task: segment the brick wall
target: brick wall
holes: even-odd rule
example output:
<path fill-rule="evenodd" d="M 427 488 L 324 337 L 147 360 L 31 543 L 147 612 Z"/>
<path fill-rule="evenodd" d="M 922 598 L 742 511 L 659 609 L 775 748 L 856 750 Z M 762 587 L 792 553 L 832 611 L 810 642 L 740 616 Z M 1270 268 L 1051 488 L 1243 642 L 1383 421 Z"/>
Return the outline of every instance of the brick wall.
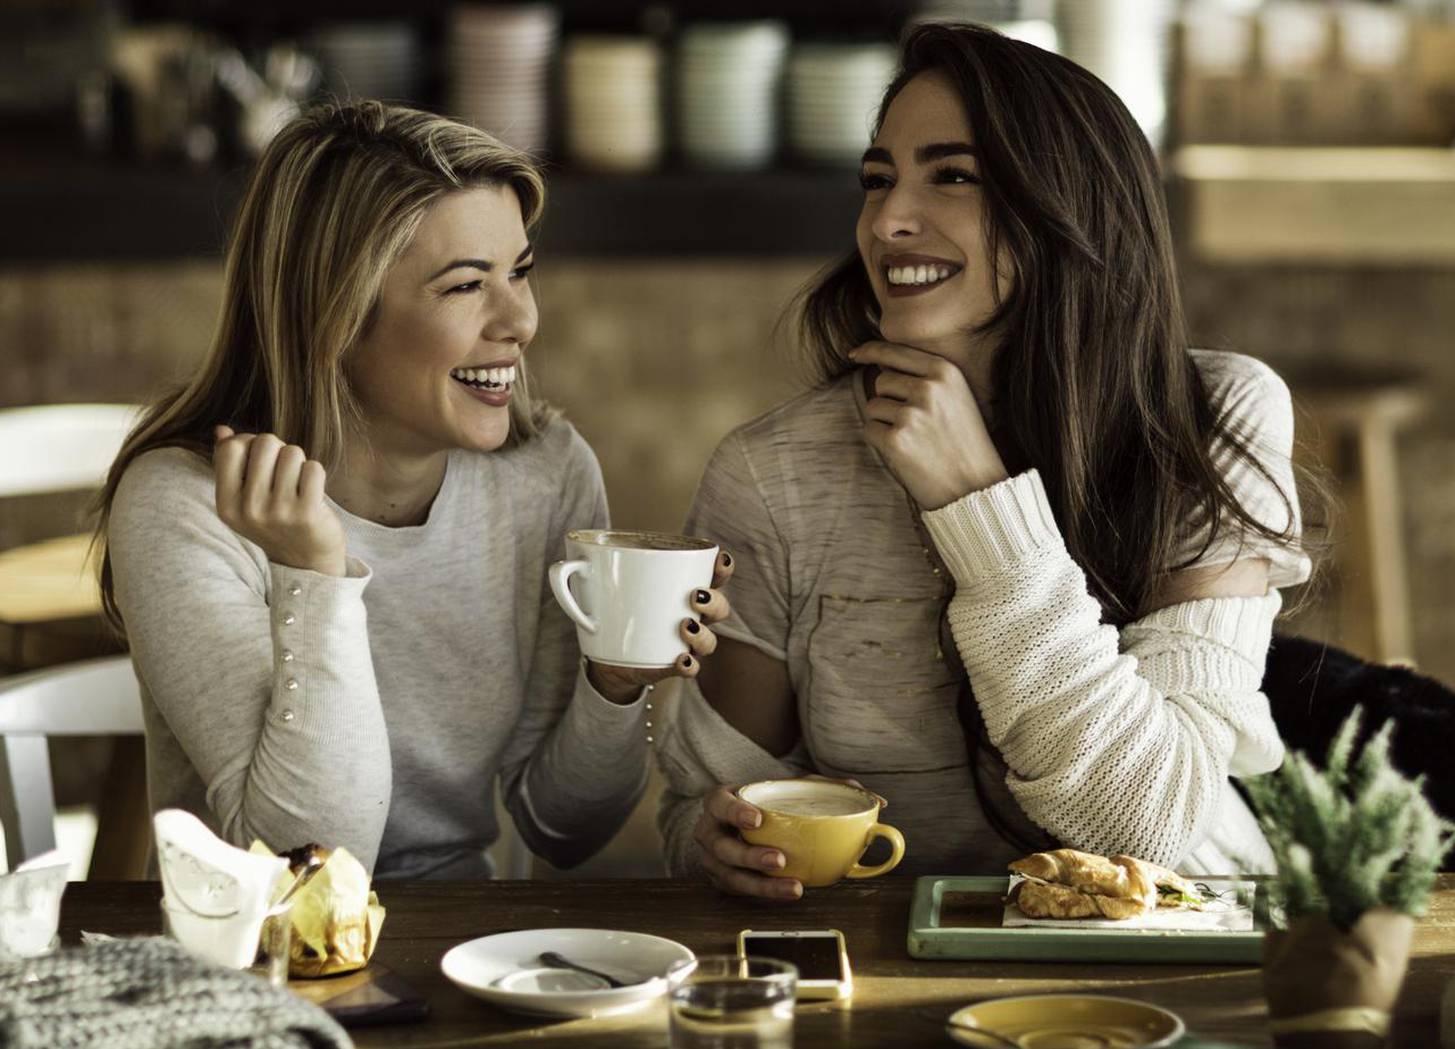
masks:
<path fill-rule="evenodd" d="M 792 393 L 797 377 L 789 336 L 775 330 L 783 306 L 817 266 L 814 261 L 665 261 L 656 262 L 554 261 L 541 265 L 536 287 L 543 323 L 531 357 L 542 388 L 577 424 L 599 455 L 619 526 L 677 529 L 706 458 L 725 431 Z M 1442 408 L 1455 392 L 1455 272 L 1313 271 L 1290 269 L 1229 270 L 1192 266 L 1183 270 L 1188 309 L 1197 344 L 1242 349 L 1283 368 L 1333 360 L 1410 364 L 1424 370 L 1434 410 L 1403 437 L 1401 471 L 1418 658 L 1425 671 L 1455 681 L 1455 460 L 1455 415 Z M 217 264 L 198 263 L 117 267 L 70 266 L 0 272 L 0 405 L 142 398 L 192 365 L 208 342 L 221 283 Z M 0 503 L 0 548 L 73 528 L 79 501 L 32 499 Z M 648 803 L 617 842 L 582 871 L 601 874 L 653 874 L 659 870 Z M 1336 634 L 1314 609 L 1309 628 Z"/>

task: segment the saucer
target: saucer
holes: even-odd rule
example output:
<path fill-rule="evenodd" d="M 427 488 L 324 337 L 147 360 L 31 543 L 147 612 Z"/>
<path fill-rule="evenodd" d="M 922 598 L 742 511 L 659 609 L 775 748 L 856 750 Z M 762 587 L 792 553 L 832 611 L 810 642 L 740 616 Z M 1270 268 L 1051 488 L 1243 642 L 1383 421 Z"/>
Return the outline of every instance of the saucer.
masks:
<path fill-rule="evenodd" d="M 989 1038 L 978 1036 L 969 1027 L 977 1024 L 1019 1042 L 1023 1049 L 1161 1049 L 1177 1042 L 1186 1031 L 1181 1020 L 1170 1011 L 1139 1001 L 1117 997 L 1084 995 L 1038 995 L 988 1000 L 960 1008 L 951 1017 L 947 1030 L 954 1042 L 977 1049 L 989 1049 L 1000 1044 Z"/>
<path fill-rule="evenodd" d="M 665 975 L 671 963 L 695 957 L 685 946 L 661 937 L 631 932 L 597 929 L 536 929 L 490 935 L 465 942 L 449 950 L 440 962 L 444 976 L 464 991 L 504 1009 L 525 1014 L 564 1017 L 593 1017 L 637 1009 L 664 994 L 669 986 Z M 611 988 L 598 978 L 572 970 L 544 968 L 539 961 L 542 952 L 554 951 L 573 961 L 629 982 L 627 987 Z"/>

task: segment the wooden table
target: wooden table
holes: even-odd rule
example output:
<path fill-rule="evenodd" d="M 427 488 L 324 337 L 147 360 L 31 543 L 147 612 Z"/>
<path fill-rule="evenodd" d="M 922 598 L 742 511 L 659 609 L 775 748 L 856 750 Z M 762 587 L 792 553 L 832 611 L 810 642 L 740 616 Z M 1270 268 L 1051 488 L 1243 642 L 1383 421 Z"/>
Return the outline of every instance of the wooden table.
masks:
<path fill-rule="evenodd" d="M 666 1043 L 665 1005 L 659 1003 L 629 1017 L 553 1022 L 513 1016 L 456 990 L 439 972 L 439 960 L 448 948 L 473 937 L 522 928 L 586 926 L 627 929 L 672 937 L 699 953 L 728 951 L 739 929 L 838 928 L 845 933 L 855 974 L 855 995 L 845 1006 L 800 1006 L 795 1042 L 799 1048 L 952 1046 L 942 1027 L 952 1010 L 973 1000 L 1016 994 L 1090 990 L 1146 1000 L 1177 1011 L 1195 1035 L 1253 1046 L 1269 1046 L 1258 969 L 1242 967 L 932 962 L 910 959 L 905 947 L 913 878 L 892 876 L 815 891 L 794 905 L 768 904 L 723 896 L 703 885 L 681 881 L 381 882 L 375 885 L 389 912 L 375 958 L 401 975 L 429 998 L 430 1017 L 421 1024 L 354 1030 L 358 1046 L 447 1047 L 520 1045 L 528 1040 L 552 1045 L 662 1048 Z M 1397 1013 L 1395 1045 L 1431 1049 L 1438 1044 L 1438 1006 L 1444 985 L 1455 972 L 1455 875 L 1443 875 L 1430 913 L 1417 930 L 1411 969 Z M 74 945 L 81 929 L 124 935 L 159 932 L 156 883 L 88 883 L 70 885 L 62 912 L 62 942 Z"/>

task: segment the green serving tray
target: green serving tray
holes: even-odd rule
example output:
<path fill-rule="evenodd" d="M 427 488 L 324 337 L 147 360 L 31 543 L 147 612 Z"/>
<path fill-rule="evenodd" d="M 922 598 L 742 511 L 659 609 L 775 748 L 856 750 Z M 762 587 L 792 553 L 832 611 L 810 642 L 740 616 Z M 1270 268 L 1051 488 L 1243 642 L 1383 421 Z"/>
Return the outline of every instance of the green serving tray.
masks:
<path fill-rule="evenodd" d="M 1256 929 L 1244 932 L 1090 928 L 1082 929 L 1020 927 L 1006 928 L 1000 925 L 1003 908 L 999 901 L 1009 887 L 1008 877 L 929 876 L 917 878 L 908 934 L 908 954 L 923 959 L 977 959 L 992 960 L 1196 964 L 1257 964 L 1261 957 L 1267 915 L 1260 898 L 1253 901 Z M 972 894 L 968 906 L 956 908 L 947 896 L 958 893 Z"/>

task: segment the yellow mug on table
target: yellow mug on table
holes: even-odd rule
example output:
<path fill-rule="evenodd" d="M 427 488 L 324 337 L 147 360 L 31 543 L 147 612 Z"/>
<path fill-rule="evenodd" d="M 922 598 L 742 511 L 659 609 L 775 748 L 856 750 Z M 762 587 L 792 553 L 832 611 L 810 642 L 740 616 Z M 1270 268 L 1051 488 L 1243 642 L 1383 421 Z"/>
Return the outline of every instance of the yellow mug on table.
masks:
<path fill-rule="evenodd" d="M 877 821 L 881 805 L 878 797 L 866 790 L 843 783 L 813 779 L 763 780 L 737 788 L 736 795 L 762 812 L 762 824 L 740 832 L 749 843 L 778 849 L 785 856 L 786 866 L 769 874 L 798 879 L 806 887 L 824 887 L 845 878 L 868 878 L 889 872 L 901 861 L 906 846 L 900 830 Z M 871 843 L 881 837 L 889 841 L 892 855 L 883 863 L 869 868 L 858 863 Z"/>

